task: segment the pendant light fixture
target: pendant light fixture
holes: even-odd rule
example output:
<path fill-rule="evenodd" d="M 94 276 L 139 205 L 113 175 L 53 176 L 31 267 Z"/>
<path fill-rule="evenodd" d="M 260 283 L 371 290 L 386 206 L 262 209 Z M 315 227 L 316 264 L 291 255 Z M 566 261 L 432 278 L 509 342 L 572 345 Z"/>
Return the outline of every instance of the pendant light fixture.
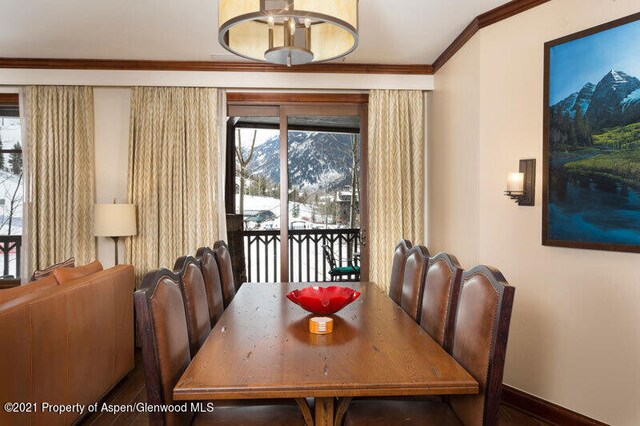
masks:
<path fill-rule="evenodd" d="M 327 61 L 345 56 L 354 50 L 358 44 L 358 0 L 219 0 L 219 41 L 224 48 L 235 54 L 248 59 L 279 64 L 288 66 Z"/>

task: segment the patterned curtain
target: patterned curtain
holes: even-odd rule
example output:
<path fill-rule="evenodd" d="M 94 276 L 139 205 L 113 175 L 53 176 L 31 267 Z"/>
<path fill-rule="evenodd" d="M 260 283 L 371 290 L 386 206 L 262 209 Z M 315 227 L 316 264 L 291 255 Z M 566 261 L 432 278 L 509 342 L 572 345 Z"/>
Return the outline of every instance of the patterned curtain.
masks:
<path fill-rule="evenodd" d="M 138 214 L 138 235 L 127 239 L 127 262 L 134 265 L 138 282 L 150 270 L 161 267 L 172 268 L 177 257 L 194 253 L 199 246 L 211 246 L 218 238 L 217 184 L 216 179 L 218 148 L 218 93 L 217 89 L 203 88 L 139 87 L 132 89 L 130 126 L 128 189 L 128 202 L 136 205 Z"/>
<path fill-rule="evenodd" d="M 419 91 L 371 90 L 369 97 L 369 164 L 368 168 L 369 202 L 370 206 L 369 219 L 370 280 L 377 283 L 385 289 L 389 288 L 393 250 L 398 241 L 403 238 L 420 243 L 424 237 L 424 115 L 423 94 Z"/>
<path fill-rule="evenodd" d="M 26 140 L 27 204 L 29 275 L 36 269 L 41 269 L 74 256 L 77 264 L 85 264 L 95 259 L 95 239 L 93 235 L 93 206 L 95 197 L 94 176 L 94 132 L 93 89 L 89 87 L 65 87 L 33 86 L 25 89 L 25 107 L 27 136 Z"/>

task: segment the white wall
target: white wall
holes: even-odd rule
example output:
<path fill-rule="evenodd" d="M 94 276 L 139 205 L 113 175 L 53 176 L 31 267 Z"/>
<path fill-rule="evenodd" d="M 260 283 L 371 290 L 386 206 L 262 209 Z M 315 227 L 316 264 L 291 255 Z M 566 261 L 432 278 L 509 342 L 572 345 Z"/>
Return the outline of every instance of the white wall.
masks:
<path fill-rule="evenodd" d="M 546 247 L 541 245 L 542 199 L 542 167 L 543 43 L 553 39 L 640 11 L 638 0 L 563 0 L 549 2 L 482 30 L 449 61 L 435 76 L 436 91 L 429 95 L 430 211 L 430 248 L 459 254 L 464 266 L 482 263 L 497 266 L 516 290 L 505 374 L 505 383 L 599 420 L 618 425 L 640 425 L 640 279 L 637 273 L 638 254 Z M 537 158 L 537 190 L 535 207 L 520 207 L 503 195 L 507 173 L 516 170 L 520 158 Z"/>
<path fill-rule="evenodd" d="M 120 203 L 126 202 L 127 196 L 128 153 L 130 98 L 131 90 L 127 88 L 94 88 L 95 141 L 95 163 L 96 203 L 111 203 L 115 197 Z M 98 238 L 97 256 L 106 268 L 114 264 L 114 242 L 109 238 Z M 120 241 L 119 262 L 124 263 L 123 241 Z"/>
<path fill-rule="evenodd" d="M 479 107 L 479 75 L 469 71 L 474 69 L 479 59 L 480 47 L 479 38 L 473 38 L 446 64 L 448 71 L 437 74 L 438 89 L 428 94 L 428 157 L 427 167 L 429 179 L 427 210 L 429 219 L 427 240 L 431 251 L 437 244 L 437 250 L 455 254 L 462 264 L 473 264 L 478 262 L 478 158 L 479 118 L 477 114 Z"/>

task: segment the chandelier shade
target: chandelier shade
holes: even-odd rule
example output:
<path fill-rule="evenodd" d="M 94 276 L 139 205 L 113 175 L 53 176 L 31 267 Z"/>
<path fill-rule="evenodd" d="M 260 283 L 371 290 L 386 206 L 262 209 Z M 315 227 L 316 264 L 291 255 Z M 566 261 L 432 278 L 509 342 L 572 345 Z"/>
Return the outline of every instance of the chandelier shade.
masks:
<path fill-rule="evenodd" d="M 290 66 L 313 62 L 322 62 L 345 56 L 354 50 L 358 44 L 358 0 L 219 0 L 219 40 L 222 46 L 231 52 L 245 58 L 258 61 L 276 63 Z"/>

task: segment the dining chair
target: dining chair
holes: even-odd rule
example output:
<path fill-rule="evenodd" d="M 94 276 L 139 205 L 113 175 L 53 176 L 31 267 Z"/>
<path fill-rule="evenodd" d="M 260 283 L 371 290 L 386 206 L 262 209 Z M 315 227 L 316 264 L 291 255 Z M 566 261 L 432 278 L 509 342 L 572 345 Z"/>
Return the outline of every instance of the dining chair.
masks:
<path fill-rule="evenodd" d="M 454 323 L 460 288 L 463 270 L 455 256 L 444 253 L 440 253 L 430 258 L 428 264 L 423 292 L 420 314 L 420 326 L 449 353 L 452 340 Z"/>
<path fill-rule="evenodd" d="M 402 289 L 404 270 L 407 254 L 412 246 L 411 241 L 402 239 L 396 246 L 393 256 L 389 293 L 390 298 L 399 305 L 402 293 Z"/>
<path fill-rule="evenodd" d="M 204 279 L 206 290 L 211 326 L 213 328 L 224 312 L 224 301 L 220 273 L 215 257 L 214 251 L 207 247 L 200 247 L 196 253 L 196 257 L 199 261 Z"/>
<path fill-rule="evenodd" d="M 134 294 L 137 324 L 142 346 L 147 402 L 155 406 L 185 404 L 173 400 L 173 389 L 191 361 L 189 338 L 185 310 L 179 283 L 179 276 L 165 268 L 147 273 L 139 289 Z M 305 421 L 297 405 L 293 403 L 247 405 L 245 401 L 238 405 L 214 402 L 215 409 L 209 413 L 177 410 L 154 410 L 149 413 L 149 425 L 230 425 L 262 424 L 267 425 L 304 425 Z"/>
<path fill-rule="evenodd" d="M 401 423 L 405 425 L 482 425 L 493 426 L 498 424 L 498 412 L 501 395 L 503 373 L 515 288 L 509 285 L 503 275 L 496 269 L 485 266 L 478 266 L 463 274 L 452 345 L 452 356 L 479 383 L 479 393 L 474 395 L 452 395 L 442 401 L 429 401 L 359 400 L 352 402 L 345 415 L 344 422 L 345 426 L 360 425 L 384 425 Z"/>
<path fill-rule="evenodd" d="M 213 249 L 214 254 L 220 273 L 224 303 L 225 308 L 229 305 L 234 297 L 237 289 L 235 285 L 233 271 L 231 256 L 227 244 L 221 240 L 215 243 Z"/>
<path fill-rule="evenodd" d="M 429 253 L 425 246 L 416 245 L 410 249 L 407 253 L 403 275 L 402 291 L 400 301 L 400 305 L 416 322 L 420 322 L 420 309 L 425 277 L 429 257 Z"/>
<path fill-rule="evenodd" d="M 211 331 L 211 326 L 209 309 L 207 299 L 206 288 L 199 261 L 190 256 L 184 256 L 177 259 L 174 265 L 174 272 L 179 276 L 178 284 L 182 293 L 185 309 L 191 357 L 195 356 L 199 349 L 207 338 Z"/>
<path fill-rule="evenodd" d="M 360 267 L 353 264 L 353 259 L 337 259 L 330 245 L 323 245 L 322 248 L 325 262 L 329 264 L 330 268 L 328 272 L 331 278 L 331 282 L 337 280 L 335 279 L 342 280 L 345 276 L 347 281 L 360 281 Z M 348 266 L 339 266 L 346 262 Z"/>

